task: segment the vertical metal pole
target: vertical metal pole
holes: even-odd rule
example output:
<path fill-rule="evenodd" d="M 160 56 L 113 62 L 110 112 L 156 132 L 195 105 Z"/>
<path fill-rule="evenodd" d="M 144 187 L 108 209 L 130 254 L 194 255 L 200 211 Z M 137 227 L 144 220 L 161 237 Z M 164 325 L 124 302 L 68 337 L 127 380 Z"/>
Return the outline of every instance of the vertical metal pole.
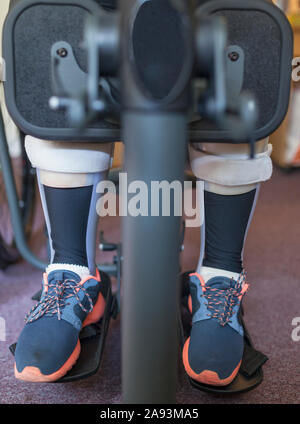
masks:
<path fill-rule="evenodd" d="M 123 399 L 124 403 L 176 403 L 177 368 L 179 347 L 178 340 L 178 297 L 179 259 L 181 236 L 181 216 L 175 216 L 173 207 L 169 216 L 151 216 L 151 199 L 149 195 L 148 216 L 126 216 L 123 221 L 123 243 L 124 249 L 122 323 L 122 369 Z M 146 24 L 150 27 L 152 18 L 160 28 L 161 34 L 169 28 L 163 28 L 166 20 L 159 21 L 162 2 L 143 0 L 122 0 L 120 4 L 121 18 L 121 62 L 122 118 L 123 140 L 125 144 L 125 168 L 129 185 L 134 181 L 144 181 L 150 193 L 152 181 L 183 182 L 186 152 L 187 116 L 190 103 L 190 92 L 194 61 L 193 48 L 194 33 L 193 28 L 194 4 L 185 0 L 168 1 L 165 12 L 177 19 L 178 28 L 173 26 L 173 31 L 178 31 L 185 49 L 178 71 L 177 79 L 167 97 L 159 101 L 155 92 L 159 86 L 161 75 L 153 75 L 153 85 L 148 86 L 144 77 L 144 68 L 139 68 L 141 58 L 134 48 L 139 32 L 135 30 Z M 147 38 L 144 42 L 144 59 L 152 61 L 155 70 L 160 59 L 147 54 L 154 48 L 160 53 L 159 41 L 153 47 L 151 39 Z M 165 63 L 162 69 L 162 75 L 166 76 L 168 71 L 174 71 L 173 66 Z M 173 40 L 167 39 L 172 47 Z"/>
<path fill-rule="evenodd" d="M 25 231 L 23 225 L 23 220 L 21 214 L 13 172 L 8 147 L 2 113 L 0 109 L 0 157 L 1 169 L 6 192 L 6 194 L 10 212 L 10 216 L 13 229 L 15 242 L 19 251 L 23 258 L 34 266 L 40 269 L 45 269 L 46 265 L 44 262 L 34 255 L 30 249 L 26 240 Z"/>
<path fill-rule="evenodd" d="M 124 295 L 122 307 L 122 357 L 123 399 L 124 403 L 175 403 L 177 372 L 178 335 L 177 320 L 180 232 L 181 218 L 172 216 L 166 217 L 138 217 L 126 216 L 123 223 L 124 267 L 123 279 Z M 123 135 L 125 143 L 125 169 L 128 174 L 128 184 L 135 180 L 143 180 L 150 190 L 152 181 L 183 181 L 186 150 L 186 117 L 179 113 L 166 113 L 160 114 L 148 113 L 126 112 L 123 117 Z"/>

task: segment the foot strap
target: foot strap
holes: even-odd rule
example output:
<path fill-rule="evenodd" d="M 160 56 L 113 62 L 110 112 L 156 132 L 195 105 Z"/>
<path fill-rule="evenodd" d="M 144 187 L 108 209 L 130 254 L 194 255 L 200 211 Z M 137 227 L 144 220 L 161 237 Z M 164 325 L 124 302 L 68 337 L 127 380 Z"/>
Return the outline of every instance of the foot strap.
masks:
<path fill-rule="evenodd" d="M 268 359 L 268 357 L 262 353 L 256 350 L 252 347 L 249 345 L 245 343 L 243 358 L 242 363 L 240 368 L 240 372 L 247 377 L 250 377 L 254 375 L 260 367 L 262 367 Z"/>
<path fill-rule="evenodd" d="M 89 325 L 89 326 L 83 328 L 81 331 L 79 336 L 80 340 L 89 339 L 96 337 L 101 334 L 101 321 L 98 323 Z"/>

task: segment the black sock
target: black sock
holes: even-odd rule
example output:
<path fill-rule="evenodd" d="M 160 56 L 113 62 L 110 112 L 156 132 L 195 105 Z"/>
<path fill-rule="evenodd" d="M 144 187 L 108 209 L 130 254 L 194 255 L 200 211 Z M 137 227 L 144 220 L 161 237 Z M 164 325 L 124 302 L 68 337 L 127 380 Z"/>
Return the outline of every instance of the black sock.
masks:
<path fill-rule="evenodd" d="M 243 267 L 242 260 L 242 253 L 245 236 L 256 193 L 256 189 L 247 193 L 239 195 L 221 195 L 205 191 L 204 195 L 205 207 L 205 254 L 203 262 L 204 266 L 227 270 L 233 272 L 240 273 Z"/>
<path fill-rule="evenodd" d="M 54 253 L 54 257 L 51 263 L 63 263 L 83 266 L 88 267 L 87 242 L 87 229 L 93 190 L 93 186 L 82 187 L 78 188 L 54 188 L 43 185 L 50 227 L 50 234 L 52 246 Z"/>

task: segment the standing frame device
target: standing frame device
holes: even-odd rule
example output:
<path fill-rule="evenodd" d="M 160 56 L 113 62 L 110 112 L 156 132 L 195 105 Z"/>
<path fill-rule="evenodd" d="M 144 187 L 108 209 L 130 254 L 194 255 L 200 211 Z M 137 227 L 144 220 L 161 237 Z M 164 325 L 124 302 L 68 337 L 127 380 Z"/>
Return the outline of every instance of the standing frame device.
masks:
<path fill-rule="evenodd" d="M 125 143 L 125 168 L 129 181 L 140 180 L 150 185 L 152 181 L 183 181 L 187 142 L 245 142 L 253 146 L 255 142 L 271 134 L 282 122 L 288 108 L 292 53 L 292 34 L 288 21 L 278 8 L 266 0 L 122 0 L 116 10 L 115 3 L 90 0 L 21 0 L 11 10 L 6 20 L 3 35 L 3 50 L 8 76 L 5 86 L 7 107 L 15 122 L 24 133 L 43 139 L 67 141 L 94 141 L 103 142 L 121 140 Z M 176 396 L 177 353 L 179 342 L 177 323 L 178 317 L 180 231 L 181 217 L 127 217 L 123 218 L 123 256 L 122 350 L 123 402 L 128 403 L 174 403 Z M 260 367 L 266 358 L 261 357 Z"/>

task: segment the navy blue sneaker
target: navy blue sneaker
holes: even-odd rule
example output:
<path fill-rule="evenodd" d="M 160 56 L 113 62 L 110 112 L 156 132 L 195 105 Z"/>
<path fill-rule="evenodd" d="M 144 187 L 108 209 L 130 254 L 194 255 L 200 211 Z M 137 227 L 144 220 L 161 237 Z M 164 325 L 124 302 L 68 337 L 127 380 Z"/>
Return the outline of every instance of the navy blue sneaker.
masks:
<path fill-rule="evenodd" d="M 19 338 L 15 353 L 15 378 L 31 382 L 53 382 L 63 377 L 75 364 L 80 354 L 80 348 L 79 333 L 83 327 L 99 321 L 104 314 L 105 306 L 105 300 L 101 290 L 100 275 L 98 271 L 95 277 L 89 276 L 83 280 L 74 272 L 62 270 L 44 274 L 42 298 L 29 313 L 25 320 L 26 324 Z"/>
<path fill-rule="evenodd" d="M 202 277 L 194 272 L 190 277 L 190 291 L 191 295 L 189 305 L 193 316 L 191 333 L 183 348 L 183 364 L 188 375 L 197 382 L 215 386 L 224 386 L 230 384 L 238 373 L 242 359 L 244 347 L 244 331 L 239 319 L 239 313 L 242 299 L 249 287 L 245 280 L 245 273 L 241 274 L 238 281 L 225 277 L 214 277 L 205 283 Z"/>

